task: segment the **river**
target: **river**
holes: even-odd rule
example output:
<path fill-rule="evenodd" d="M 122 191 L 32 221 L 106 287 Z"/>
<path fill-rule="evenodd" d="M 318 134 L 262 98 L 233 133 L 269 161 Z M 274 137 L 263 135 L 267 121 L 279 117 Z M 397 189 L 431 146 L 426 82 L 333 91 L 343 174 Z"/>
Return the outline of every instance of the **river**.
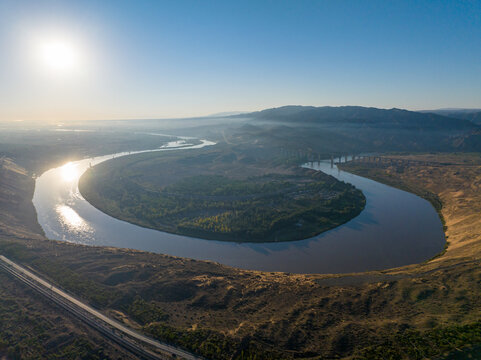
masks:
<path fill-rule="evenodd" d="M 126 152 L 71 162 L 61 167 L 50 169 L 37 178 L 33 200 L 40 224 L 49 238 L 89 245 L 122 247 L 202 260 L 209 260 L 244 269 L 298 273 L 344 273 L 383 269 L 421 262 L 432 257 L 443 249 L 445 242 L 441 221 L 432 206 L 425 200 L 414 195 L 353 174 L 338 170 L 336 166 L 331 167 L 330 160 L 304 164 L 304 167 L 325 172 L 362 190 L 366 198 L 366 206 L 360 215 L 343 225 L 309 239 L 283 243 L 241 243 L 207 240 L 166 233 L 141 227 L 113 218 L 90 205 L 78 192 L 78 179 L 89 167 L 112 158 L 140 152 Z M 167 145 L 154 151 L 188 151 L 215 144 L 204 139 L 200 145 L 188 145 L 185 139 Z"/>

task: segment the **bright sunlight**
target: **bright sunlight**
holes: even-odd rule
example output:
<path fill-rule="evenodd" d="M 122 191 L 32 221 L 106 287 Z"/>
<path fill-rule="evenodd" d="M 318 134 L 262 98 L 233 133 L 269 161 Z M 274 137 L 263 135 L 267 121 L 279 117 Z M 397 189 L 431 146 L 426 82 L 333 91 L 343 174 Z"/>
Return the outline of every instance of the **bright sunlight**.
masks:
<path fill-rule="evenodd" d="M 70 162 L 61 167 L 61 175 L 63 180 L 67 182 L 70 182 L 74 180 L 78 177 L 78 170 L 76 166 Z"/>
<path fill-rule="evenodd" d="M 66 39 L 59 38 L 55 39 L 50 39 L 39 42 L 39 56 L 40 60 L 44 66 L 53 72 L 58 73 L 66 73 L 74 71 L 78 67 L 80 58 L 79 50 L 74 43 Z"/>

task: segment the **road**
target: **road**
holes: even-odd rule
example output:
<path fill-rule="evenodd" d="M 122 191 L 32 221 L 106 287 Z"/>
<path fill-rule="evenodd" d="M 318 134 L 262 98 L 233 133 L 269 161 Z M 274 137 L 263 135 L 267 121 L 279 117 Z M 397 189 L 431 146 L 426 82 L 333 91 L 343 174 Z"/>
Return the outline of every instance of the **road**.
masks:
<path fill-rule="evenodd" d="M 0 255 L 0 268 L 4 270 L 25 284 L 48 298 L 104 335 L 142 359 L 155 360 L 176 357 L 188 360 L 204 359 L 203 358 L 171 345 L 157 341 L 137 332 L 110 318 L 83 302 L 70 295 L 5 257 L 6 256 Z M 153 348 L 166 355 L 160 355 L 149 350 L 148 347 Z"/>

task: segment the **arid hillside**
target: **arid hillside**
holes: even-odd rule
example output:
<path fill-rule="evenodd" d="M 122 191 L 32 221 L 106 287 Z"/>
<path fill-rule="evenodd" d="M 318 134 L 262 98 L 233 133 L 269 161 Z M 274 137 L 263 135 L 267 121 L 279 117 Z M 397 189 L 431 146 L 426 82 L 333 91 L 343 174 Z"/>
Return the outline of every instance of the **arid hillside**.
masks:
<path fill-rule="evenodd" d="M 446 222 L 449 245 L 446 253 L 426 263 L 384 271 L 345 275 L 301 275 L 243 271 L 209 262 L 197 261 L 123 249 L 90 247 L 43 240 L 33 236 L 29 239 L 5 234 L 0 239 L 0 253 L 29 266 L 61 286 L 85 299 L 95 306 L 135 327 L 156 337 L 182 346 L 212 359 L 284 358 L 435 358 L 481 342 L 481 302 L 479 296 L 481 289 L 480 233 L 477 224 L 481 167 L 477 156 L 436 157 L 436 165 L 423 159 L 396 171 L 396 176 L 388 175 L 395 169 L 388 166 L 374 169 L 378 180 L 396 178 L 399 186 L 413 186 L 437 194 L 443 203 L 442 212 Z M 361 171 L 362 164 L 352 164 L 354 172 Z M 21 193 L 31 194 L 31 188 Z"/>
<path fill-rule="evenodd" d="M 0 275 L 0 359 L 49 359 L 53 358 L 72 359 L 84 358 L 95 359 L 115 359 L 122 358 L 129 359 L 134 358 L 129 353 L 106 340 L 99 334 L 78 320 L 71 317 L 61 309 L 28 288 L 2 271 Z M 0 241 L 4 246 L 9 239 L 19 241 L 23 248 L 33 239 L 47 243 L 41 229 L 36 220 L 36 214 L 31 202 L 33 191 L 34 180 L 29 177 L 24 169 L 20 167 L 7 158 L 1 158 L 0 164 Z"/>

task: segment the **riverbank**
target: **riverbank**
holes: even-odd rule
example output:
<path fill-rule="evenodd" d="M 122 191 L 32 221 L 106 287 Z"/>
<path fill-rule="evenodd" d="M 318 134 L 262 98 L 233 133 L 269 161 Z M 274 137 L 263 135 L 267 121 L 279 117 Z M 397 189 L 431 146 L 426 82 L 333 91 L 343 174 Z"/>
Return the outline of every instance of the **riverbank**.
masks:
<path fill-rule="evenodd" d="M 205 157 L 212 159 L 219 155 L 219 149 L 198 150 L 194 152 L 179 150 L 168 153 L 178 157 L 183 166 L 161 166 L 155 171 L 146 171 L 143 159 L 167 159 L 171 157 L 153 153 L 119 158 L 119 154 L 73 162 L 66 168 L 51 169 L 37 179 L 33 202 L 38 211 L 38 219 L 50 238 L 83 244 L 121 247 L 202 260 L 209 260 L 243 269 L 266 271 L 281 271 L 295 273 L 349 273 L 362 271 L 386 269 L 426 261 L 442 250 L 445 241 L 441 223 L 428 202 L 416 196 L 370 180 L 331 168 L 329 162 L 305 163 L 300 170 L 297 165 L 280 166 L 281 159 L 272 164 L 272 155 L 265 156 L 264 149 L 248 146 L 239 150 L 240 162 L 244 163 L 247 155 L 253 168 L 232 165 L 232 156 L 226 151 L 221 151 L 221 159 L 215 161 L 215 170 L 229 177 L 244 176 L 250 177 L 261 172 L 262 178 L 273 168 L 281 172 L 280 176 L 292 176 L 294 171 L 301 171 L 320 179 L 329 179 L 335 184 L 350 184 L 366 194 L 366 207 L 360 214 L 346 223 L 314 237 L 299 241 L 260 243 L 242 243 L 201 239 L 158 231 L 121 221 L 98 210 L 78 194 L 77 179 L 86 170 L 98 162 L 109 160 L 105 165 L 116 163 L 125 164 L 123 172 L 105 171 L 105 182 L 119 182 L 126 178 L 128 186 L 110 187 L 108 198 L 115 194 L 111 208 L 124 207 L 134 193 L 133 188 L 154 182 L 170 185 L 175 183 L 179 176 L 172 176 L 174 170 L 189 174 L 208 175 L 210 171 L 205 164 Z M 145 188 L 145 197 L 150 197 L 156 190 Z M 141 210 L 144 204 L 142 200 L 138 207 L 131 207 L 133 212 Z M 337 199 L 324 199 L 328 204 L 327 209 L 334 207 L 328 202 Z M 138 166 L 144 167 L 140 176 L 131 176 L 139 173 Z M 319 195 L 329 197 L 331 193 L 325 193 L 321 190 Z M 332 221 L 315 226 L 334 225 Z M 69 174 L 73 168 L 74 176 Z M 66 169 L 69 175 L 65 179 Z"/>
<path fill-rule="evenodd" d="M 25 286 L 2 271 L 0 271 L 0 358 L 33 360 L 54 357 L 65 359 L 75 359 L 87 357 L 93 359 L 113 359 L 118 358 L 133 359 L 130 353 L 104 339 L 101 335 L 78 320 L 69 316 L 56 306 L 33 292 Z M 17 244 L 23 249 L 27 249 L 29 243 L 47 244 L 50 242 L 43 236 L 43 231 L 36 220 L 35 210 L 31 202 L 35 182 L 27 173 L 25 169 L 14 163 L 11 159 L 5 157 L 0 160 L 0 241 L 1 247 Z"/>
<path fill-rule="evenodd" d="M 0 234 L 4 234 L 21 238 L 29 238 L 40 239 L 44 238 L 44 233 L 37 221 L 37 215 L 31 201 L 34 192 L 35 180 L 29 176 L 27 170 L 17 165 L 13 160 L 3 156 L 0 160 L 0 203 L 2 211 L 0 211 Z"/>
<path fill-rule="evenodd" d="M 427 188 L 441 198 L 451 245 L 446 254 L 430 262 L 390 270 L 346 275 L 306 275 L 238 270 L 211 262 L 199 261 L 124 249 L 82 246 L 60 242 L 4 236 L 0 236 L 0 252 L 35 269 L 55 283 L 67 289 L 119 319 L 164 340 L 180 344 L 214 359 L 240 358 L 255 354 L 260 358 L 306 358 L 319 357 L 360 358 L 402 357 L 413 358 L 439 357 L 456 349 L 481 342 L 481 326 L 477 322 L 481 313 L 481 303 L 479 299 L 481 271 L 481 233 L 477 224 L 481 201 L 479 187 L 481 168 L 475 164 L 440 167 L 433 169 L 417 165 L 407 172 L 405 178 Z M 32 192 L 24 191 L 18 194 L 24 197 Z M 22 214 L 18 213 L 20 224 Z"/>
<path fill-rule="evenodd" d="M 449 248 L 444 256 L 436 261 L 447 261 L 452 259 L 477 258 L 481 252 L 481 223 L 478 216 L 481 212 L 481 189 L 480 185 L 481 173 L 481 155 L 476 153 L 470 154 L 461 154 L 442 154 L 400 155 L 388 156 L 395 161 L 382 163 L 358 162 L 350 162 L 339 166 L 344 170 L 382 182 L 392 186 L 416 193 L 430 201 L 439 213 L 445 227 L 446 237 L 449 243 Z"/>
<path fill-rule="evenodd" d="M 244 243 L 249 242 L 258 243 L 292 241 L 310 238 L 347 222 L 359 214 L 365 207 L 365 198 L 361 191 L 324 173 L 294 166 L 275 166 L 268 160 L 247 159 L 243 153 L 228 145 L 200 150 L 194 154 L 187 154 L 181 151 L 165 153 L 145 153 L 107 161 L 87 170 L 79 180 L 79 192 L 94 207 L 111 216 L 137 225 L 162 231 L 196 238 Z"/>

